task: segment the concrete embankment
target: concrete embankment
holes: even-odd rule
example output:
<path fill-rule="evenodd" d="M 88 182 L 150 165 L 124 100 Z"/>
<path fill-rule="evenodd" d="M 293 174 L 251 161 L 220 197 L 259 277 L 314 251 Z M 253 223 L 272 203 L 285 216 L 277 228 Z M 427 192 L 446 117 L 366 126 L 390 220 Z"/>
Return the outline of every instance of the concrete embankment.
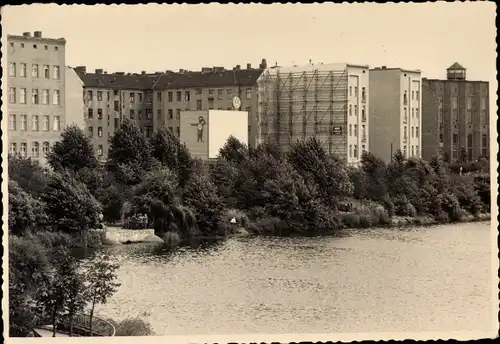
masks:
<path fill-rule="evenodd" d="M 113 228 L 111 227 L 101 233 L 101 237 L 103 245 L 115 245 L 137 243 L 162 243 L 165 241 L 154 234 L 154 230 L 152 229 L 133 230 L 117 228 Z"/>

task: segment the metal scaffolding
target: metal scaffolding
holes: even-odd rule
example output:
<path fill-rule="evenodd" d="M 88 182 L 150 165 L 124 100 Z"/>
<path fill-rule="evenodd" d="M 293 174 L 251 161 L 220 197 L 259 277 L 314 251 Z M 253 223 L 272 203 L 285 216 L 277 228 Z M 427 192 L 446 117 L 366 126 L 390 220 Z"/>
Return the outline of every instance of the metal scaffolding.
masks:
<path fill-rule="evenodd" d="M 347 159 L 347 110 L 348 88 L 348 76 L 346 68 L 334 70 L 305 68 L 301 71 L 299 67 L 284 73 L 278 68 L 270 68 L 263 73 L 258 81 L 259 91 L 259 102 L 260 142 L 277 143 L 286 153 L 293 142 L 315 136 L 322 142 L 328 153 L 334 154 L 343 159 Z"/>

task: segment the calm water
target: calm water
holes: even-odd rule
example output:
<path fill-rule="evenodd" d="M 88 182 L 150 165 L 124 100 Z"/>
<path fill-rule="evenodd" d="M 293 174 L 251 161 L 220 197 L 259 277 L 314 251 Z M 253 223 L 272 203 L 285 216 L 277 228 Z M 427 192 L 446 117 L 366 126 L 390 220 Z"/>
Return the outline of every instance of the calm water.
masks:
<path fill-rule="evenodd" d="M 348 236 L 337 238 L 274 239 L 259 238 L 234 239 L 203 248 L 185 248 L 168 253 L 155 246 L 126 246 L 110 248 L 123 264 L 119 273 L 122 286 L 110 302 L 99 309 L 99 314 L 119 319 L 132 316 L 140 316 L 150 321 L 156 333 L 160 335 L 249 333 L 345 332 L 490 331 L 499 325 L 494 322 L 492 268 L 490 223 L 474 223 L 407 230 L 383 230 L 379 229 L 350 232 Z"/>

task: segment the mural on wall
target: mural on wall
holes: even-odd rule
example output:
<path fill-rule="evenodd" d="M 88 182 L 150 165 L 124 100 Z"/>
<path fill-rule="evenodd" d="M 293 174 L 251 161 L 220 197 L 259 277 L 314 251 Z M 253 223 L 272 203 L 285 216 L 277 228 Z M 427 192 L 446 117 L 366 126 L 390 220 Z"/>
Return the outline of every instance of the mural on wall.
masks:
<path fill-rule="evenodd" d="M 198 119 L 198 123 L 193 123 L 190 125 L 195 126 L 196 126 L 197 132 L 197 142 L 204 142 L 203 140 L 203 136 L 204 128 L 206 124 L 206 121 L 205 121 L 203 116 L 199 116 Z"/>

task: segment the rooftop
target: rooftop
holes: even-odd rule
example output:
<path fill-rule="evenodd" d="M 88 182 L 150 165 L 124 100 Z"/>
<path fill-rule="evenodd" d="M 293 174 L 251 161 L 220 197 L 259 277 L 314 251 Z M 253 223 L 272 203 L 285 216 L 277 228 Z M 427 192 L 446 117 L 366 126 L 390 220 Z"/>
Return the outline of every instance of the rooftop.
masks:
<path fill-rule="evenodd" d="M 380 67 L 375 67 L 371 69 L 370 68 L 370 72 L 375 71 L 389 71 L 387 70 L 394 71 L 398 71 L 414 73 L 421 73 L 421 70 L 417 69 L 408 69 L 397 67 L 392 67 L 382 66 Z"/>
<path fill-rule="evenodd" d="M 40 31 L 35 31 L 32 37 L 31 32 L 25 32 L 21 35 L 10 35 L 12 34 L 7 35 L 7 40 L 27 41 L 32 42 L 36 41 L 43 42 L 52 43 L 65 44 L 66 40 L 63 38 L 46 38 L 42 36 L 42 32 Z"/>
<path fill-rule="evenodd" d="M 450 66 L 447 70 L 465 70 L 465 68 L 457 62 L 454 63 L 454 64 Z"/>

